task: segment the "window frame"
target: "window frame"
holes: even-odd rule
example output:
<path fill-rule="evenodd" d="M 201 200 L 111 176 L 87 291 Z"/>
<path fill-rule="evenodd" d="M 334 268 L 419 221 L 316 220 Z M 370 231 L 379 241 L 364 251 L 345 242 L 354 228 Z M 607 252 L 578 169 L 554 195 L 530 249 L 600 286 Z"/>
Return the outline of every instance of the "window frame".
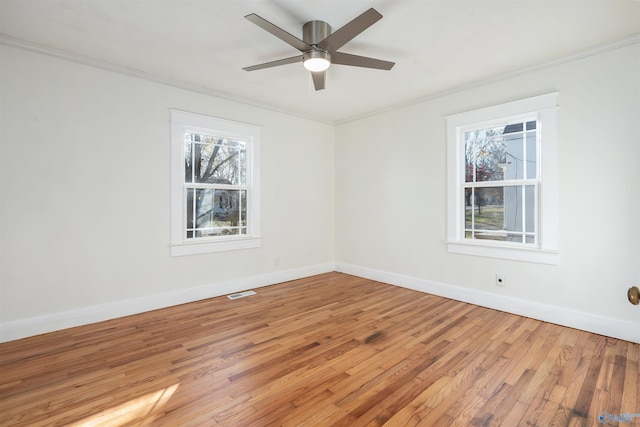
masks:
<path fill-rule="evenodd" d="M 558 264 L 559 257 L 558 246 L 557 141 L 558 92 L 543 95 L 452 115 L 446 117 L 447 139 L 447 251 L 452 253 L 549 264 Z M 538 121 L 537 138 L 538 175 L 536 179 L 537 191 L 534 196 L 537 204 L 536 219 L 536 244 L 530 244 L 465 238 L 464 196 L 465 180 L 464 133 L 470 129 L 486 128 L 512 122 L 534 118 Z"/>
<path fill-rule="evenodd" d="M 260 145 L 261 127 L 174 109 L 170 109 L 171 119 L 171 256 L 180 256 L 225 251 L 261 247 L 260 223 Z M 187 238 L 186 191 L 194 186 L 190 183 L 185 183 L 184 133 L 199 133 L 217 137 L 238 139 L 246 142 L 246 181 L 247 201 L 247 234 L 204 237 L 196 238 Z"/>

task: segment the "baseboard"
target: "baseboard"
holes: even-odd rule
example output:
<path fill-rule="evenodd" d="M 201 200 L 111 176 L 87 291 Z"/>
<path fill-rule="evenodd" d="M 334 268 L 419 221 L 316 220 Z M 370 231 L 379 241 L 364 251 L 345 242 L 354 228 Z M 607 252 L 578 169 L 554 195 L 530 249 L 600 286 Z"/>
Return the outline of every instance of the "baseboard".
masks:
<path fill-rule="evenodd" d="M 633 342 L 640 343 L 640 326 L 636 323 L 592 314 L 560 307 L 547 305 L 516 298 L 504 296 L 472 289 L 435 282 L 431 281 L 344 263 L 336 263 L 336 271 L 440 296 L 489 308 L 494 309 L 572 328 Z"/>
<path fill-rule="evenodd" d="M 326 263 L 295 269 L 286 270 L 254 276 L 183 289 L 83 308 L 1 323 L 0 328 L 0 342 L 5 342 L 49 332 L 102 321 L 195 301 L 243 291 L 252 288 L 262 287 L 333 271 L 335 270 L 335 263 Z"/>
<path fill-rule="evenodd" d="M 337 271 L 427 293 L 552 323 L 633 342 L 640 343 L 640 329 L 636 323 L 616 319 L 529 301 L 436 282 L 345 263 L 327 263 L 295 269 L 286 270 L 152 295 L 29 318 L 0 323 L 0 342 L 5 342 L 40 334 L 172 306 L 293 280 L 333 271 Z"/>

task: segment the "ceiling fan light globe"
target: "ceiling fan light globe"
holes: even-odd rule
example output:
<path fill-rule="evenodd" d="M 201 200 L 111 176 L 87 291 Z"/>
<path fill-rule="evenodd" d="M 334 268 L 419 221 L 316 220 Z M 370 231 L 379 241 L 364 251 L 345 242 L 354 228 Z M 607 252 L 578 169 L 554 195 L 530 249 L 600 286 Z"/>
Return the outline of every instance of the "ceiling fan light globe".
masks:
<path fill-rule="evenodd" d="M 304 54 L 303 63 L 304 68 L 312 72 L 319 72 L 327 70 L 331 65 L 329 53 L 320 51 L 311 51 Z"/>
<path fill-rule="evenodd" d="M 329 68 L 330 64 L 329 60 L 318 58 L 314 58 L 312 59 L 306 60 L 303 64 L 306 69 L 313 72 L 317 72 L 324 71 Z"/>

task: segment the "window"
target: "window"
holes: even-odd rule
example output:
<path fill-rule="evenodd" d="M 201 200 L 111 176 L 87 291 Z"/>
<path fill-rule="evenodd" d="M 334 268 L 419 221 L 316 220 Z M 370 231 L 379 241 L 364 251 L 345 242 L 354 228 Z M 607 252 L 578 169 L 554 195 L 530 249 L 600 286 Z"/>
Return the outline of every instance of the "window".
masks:
<path fill-rule="evenodd" d="M 175 110 L 171 110 L 172 146 L 172 189 L 171 193 L 172 211 L 172 255 L 176 256 L 256 247 L 260 247 L 260 213 L 259 156 L 260 127 Z"/>
<path fill-rule="evenodd" d="M 557 185 L 556 132 L 557 93 L 554 93 L 447 117 L 448 141 L 448 252 L 553 264 L 557 263 Z"/>
<path fill-rule="evenodd" d="M 536 244 L 538 235 L 536 231 L 537 219 L 536 197 L 538 184 L 538 155 L 537 120 L 531 118 L 487 128 L 475 127 L 464 130 L 464 159 L 465 163 L 464 202 L 465 222 L 464 227 L 465 239 L 481 239 Z"/>

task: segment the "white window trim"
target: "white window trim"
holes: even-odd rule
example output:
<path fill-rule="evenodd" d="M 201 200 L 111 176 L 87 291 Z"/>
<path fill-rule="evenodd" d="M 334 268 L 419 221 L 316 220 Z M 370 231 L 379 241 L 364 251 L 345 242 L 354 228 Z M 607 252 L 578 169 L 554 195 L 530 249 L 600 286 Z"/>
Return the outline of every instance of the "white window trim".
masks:
<path fill-rule="evenodd" d="M 260 144 L 261 128 L 258 126 L 216 118 L 203 115 L 170 109 L 171 119 L 171 256 L 180 256 L 261 247 L 260 215 Z M 186 239 L 186 224 L 184 188 L 184 136 L 186 132 L 200 130 L 220 136 L 233 137 L 247 141 L 247 183 L 250 189 L 248 193 L 247 228 L 248 235 L 192 239 Z"/>
<path fill-rule="evenodd" d="M 447 131 L 447 251 L 454 253 L 548 264 L 558 264 L 559 257 L 558 246 L 558 178 L 557 131 L 558 92 L 457 114 L 446 117 Z M 482 123 L 490 124 L 502 119 L 521 116 L 525 117 L 533 115 L 537 116 L 540 122 L 540 136 L 542 143 L 540 150 L 540 169 L 538 201 L 538 246 L 530 246 L 505 242 L 483 241 L 464 239 L 464 220 L 462 208 L 464 201 L 464 195 L 461 183 L 464 181 L 464 155 L 461 141 L 464 129 L 467 125 Z"/>

